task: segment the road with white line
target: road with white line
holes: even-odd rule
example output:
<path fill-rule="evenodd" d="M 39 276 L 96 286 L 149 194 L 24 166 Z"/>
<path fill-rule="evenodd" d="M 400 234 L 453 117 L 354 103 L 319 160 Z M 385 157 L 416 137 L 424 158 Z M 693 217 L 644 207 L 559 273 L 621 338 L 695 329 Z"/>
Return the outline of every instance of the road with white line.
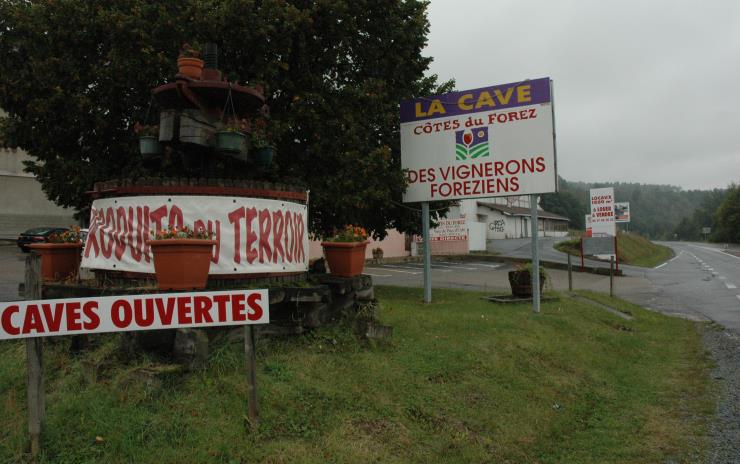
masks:
<path fill-rule="evenodd" d="M 667 262 L 643 273 L 644 277 L 652 283 L 652 288 L 626 295 L 626 298 L 648 307 L 668 313 L 680 314 L 702 320 L 711 320 L 735 330 L 740 330 L 740 258 L 737 250 L 725 250 L 722 245 L 701 243 L 667 242 L 663 244 L 672 248 L 677 255 Z"/>

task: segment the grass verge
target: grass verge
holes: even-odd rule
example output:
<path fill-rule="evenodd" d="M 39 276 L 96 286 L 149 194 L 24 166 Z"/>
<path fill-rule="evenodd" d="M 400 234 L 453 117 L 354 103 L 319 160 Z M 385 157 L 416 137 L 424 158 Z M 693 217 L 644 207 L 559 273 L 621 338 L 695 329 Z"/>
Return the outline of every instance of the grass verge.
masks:
<path fill-rule="evenodd" d="M 654 267 L 670 259 L 674 254 L 670 248 L 662 245 L 655 244 L 643 237 L 633 233 L 626 233 L 618 232 L 618 253 L 620 263 L 637 266 L 646 267 Z M 580 237 L 556 243 L 555 248 L 562 252 L 577 256 L 580 256 Z"/>
<path fill-rule="evenodd" d="M 347 325 L 332 326 L 295 339 L 258 339 L 258 378 L 262 423 L 256 432 L 246 423 L 246 389 L 241 346 L 224 337 L 215 342 L 207 370 L 191 374 L 169 374 L 152 381 L 140 372 L 151 367 L 153 360 L 144 357 L 124 361 L 118 353 L 116 336 L 100 336 L 94 350 L 74 356 L 68 353 L 68 340 L 46 342 L 47 426 L 43 462 L 167 463 L 171 462 L 226 463 L 484 462 L 531 463 L 634 463 L 697 462 L 713 405 L 702 342 L 693 323 L 649 312 L 631 304 L 592 293 L 586 295 L 634 315 L 628 322 L 585 302 L 566 297 L 543 304 L 541 314 L 533 315 L 529 305 L 497 305 L 481 300 L 482 293 L 435 289 L 433 304 L 422 305 L 422 289 L 377 288 L 383 322 L 394 327 L 394 339 L 389 345 L 367 346 L 357 342 Z M 23 342 L 0 343 L 0 392 L 3 420 L 0 424 L 0 462 L 20 462 L 25 436 L 25 379 Z"/>

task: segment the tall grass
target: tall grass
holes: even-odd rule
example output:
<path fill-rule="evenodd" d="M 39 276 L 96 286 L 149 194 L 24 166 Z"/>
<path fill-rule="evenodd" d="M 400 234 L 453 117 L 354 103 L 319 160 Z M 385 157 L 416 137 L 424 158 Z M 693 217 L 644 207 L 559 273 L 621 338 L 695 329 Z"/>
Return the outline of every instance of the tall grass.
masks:
<path fill-rule="evenodd" d="M 617 300 L 603 300 L 636 316 L 628 322 L 589 304 L 566 297 L 542 305 L 542 314 L 534 315 L 528 305 L 499 306 L 480 299 L 480 293 L 435 289 L 433 304 L 423 305 L 421 289 L 379 288 L 382 321 L 395 327 L 393 340 L 385 345 L 359 342 L 348 325 L 328 327 L 297 338 L 258 338 L 258 381 L 262 424 L 254 431 L 246 419 L 247 390 L 240 343 L 225 336 L 214 340 L 208 368 L 197 373 L 180 373 L 147 356 L 125 360 L 118 350 L 116 336 L 98 337 L 95 350 L 71 356 L 66 340 L 46 343 L 47 425 L 43 463 L 103 462 L 108 463 L 303 463 L 410 462 L 609 463 L 694 462 L 701 450 L 712 403 L 705 356 L 694 323 L 656 314 Z M 0 462 L 20 462 L 25 436 L 25 377 L 23 343 L 0 343 L 0 390 L 3 420 L 0 425 Z"/>

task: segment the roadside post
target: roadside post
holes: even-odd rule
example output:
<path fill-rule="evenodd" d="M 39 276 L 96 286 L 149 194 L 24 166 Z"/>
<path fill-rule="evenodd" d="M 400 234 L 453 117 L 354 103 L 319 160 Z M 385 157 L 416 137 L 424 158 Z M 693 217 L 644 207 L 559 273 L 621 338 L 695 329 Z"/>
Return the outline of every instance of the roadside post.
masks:
<path fill-rule="evenodd" d="M 28 426 L 31 456 L 35 459 L 41 453 L 41 443 L 45 418 L 45 405 L 43 363 L 43 337 L 32 337 L 26 339 L 27 377 Z M 41 256 L 33 253 L 26 257 L 25 278 L 25 296 L 27 300 L 38 300 L 42 299 Z"/>
<path fill-rule="evenodd" d="M 27 364 L 28 428 L 31 454 L 34 459 L 41 454 L 45 414 L 43 357 L 42 350 L 44 337 L 184 328 L 202 328 L 228 326 L 244 326 L 245 363 L 248 391 L 248 414 L 252 427 L 257 427 L 259 420 L 257 393 L 255 347 L 253 325 L 270 323 L 268 289 L 242 289 L 218 291 L 99 296 L 82 298 L 43 299 L 40 269 L 41 258 L 34 254 L 26 258 L 24 301 L 0 302 L 0 340 L 25 339 Z M 172 308 L 169 312 L 162 308 Z"/>
<path fill-rule="evenodd" d="M 572 269 L 571 256 L 569 252 L 567 255 L 568 275 L 568 285 L 569 291 L 573 291 L 573 286 Z"/>
<path fill-rule="evenodd" d="M 429 202 L 422 202 L 422 225 L 424 249 L 424 269 L 423 273 L 424 285 L 424 303 L 431 303 L 432 299 L 431 261 L 431 247 L 429 225 L 430 218 Z"/>
<path fill-rule="evenodd" d="M 537 195 L 530 195 L 530 202 L 531 225 L 532 237 L 532 264 L 531 283 L 533 294 L 533 313 L 540 313 L 540 297 L 539 274 L 539 262 L 538 239 L 538 232 Z"/>
<path fill-rule="evenodd" d="M 256 377 L 256 364 L 255 343 L 253 329 L 253 325 L 244 325 L 244 332 L 245 367 L 246 369 L 248 389 L 248 417 L 252 428 L 256 428 L 259 423 L 259 412 Z"/>
<path fill-rule="evenodd" d="M 614 297 L 614 265 L 615 263 L 614 256 L 610 256 L 610 297 Z"/>

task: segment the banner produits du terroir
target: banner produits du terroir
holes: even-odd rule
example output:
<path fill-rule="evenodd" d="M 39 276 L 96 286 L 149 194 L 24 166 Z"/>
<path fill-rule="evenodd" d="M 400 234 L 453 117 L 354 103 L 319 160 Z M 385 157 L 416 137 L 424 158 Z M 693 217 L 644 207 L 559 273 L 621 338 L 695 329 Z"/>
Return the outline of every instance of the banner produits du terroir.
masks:
<path fill-rule="evenodd" d="M 239 197 L 197 196 L 139 196 L 99 199 L 92 203 L 89 231 L 85 244 L 81 266 L 87 268 L 147 273 L 154 273 L 153 261 L 148 241 L 153 238 L 152 232 L 162 229 L 185 226 L 210 232 L 216 243 L 212 252 L 210 274 L 244 274 L 306 271 L 308 266 L 307 206 L 286 201 Z"/>
<path fill-rule="evenodd" d="M 557 191 L 557 175 L 555 153 L 551 82 L 549 77 L 416 99 L 401 102 L 401 143 L 402 167 L 406 170 L 409 184 L 404 196 L 404 202 L 417 202 L 544 193 Z"/>

